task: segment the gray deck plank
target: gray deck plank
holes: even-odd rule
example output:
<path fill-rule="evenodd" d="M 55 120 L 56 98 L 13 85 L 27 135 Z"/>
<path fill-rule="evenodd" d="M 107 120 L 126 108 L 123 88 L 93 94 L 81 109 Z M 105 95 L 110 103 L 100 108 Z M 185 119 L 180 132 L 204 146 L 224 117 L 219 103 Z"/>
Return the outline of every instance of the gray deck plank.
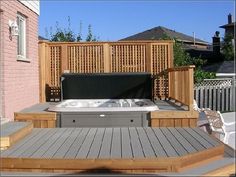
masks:
<path fill-rule="evenodd" d="M 136 128 L 132 127 L 130 128 L 129 129 L 130 137 L 132 149 L 134 157 L 135 158 L 143 158 L 144 156 L 143 149 L 141 144 L 137 133 Z"/>
<path fill-rule="evenodd" d="M 121 158 L 121 129 L 119 128 L 113 128 L 113 134 L 112 141 L 111 154 L 111 158 Z"/>
<path fill-rule="evenodd" d="M 82 128 L 74 128 L 71 134 L 66 140 L 62 146 L 60 147 L 54 155 L 53 158 L 63 158 L 68 151 L 71 146 L 75 140 L 79 135 L 81 132 Z"/>
<path fill-rule="evenodd" d="M 193 147 L 196 147 L 194 148 L 198 150 L 196 151 L 200 151 L 205 149 L 204 146 L 203 146 L 194 138 L 188 133 L 183 129 L 185 128 L 182 128 L 176 127 L 176 130 L 191 144 L 192 144 Z"/>
<path fill-rule="evenodd" d="M 153 148 L 148 138 L 146 133 L 142 127 L 137 127 L 136 129 L 138 133 L 138 135 L 140 138 L 140 140 L 144 154 L 145 157 L 154 157 L 156 156 L 154 152 Z"/>
<path fill-rule="evenodd" d="M 133 156 L 131 146 L 130 137 L 129 132 L 127 128 L 121 128 L 121 143 L 122 149 L 121 147 L 122 158 L 132 158 Z"/>
<path fill-rule="evenodd" d="M 191 128 L 185 128 L 186 131 L 192 136 L 201 144 L 206 148 L 210 148 L 214 146 L 207 141 L 201 136 L 197 133 Z"/>
<path fill-rule="evenodd" d="M 90 159 L 98 158 L 99 154 L 102 144 L 102 140 L 104 136 L 105 128 L 100 128 L 98 129 L 93 142 L 92 144 L 89 152 L 87 158 Z"/>
<path fill-rule="evenodd" d="M 76 158 L 86 158 L 90 150 L 91 145 L 93 142 L 95 135 L 97 131 L 97 128 L 90 128 L 90 129 L 87 135 L 85 140 L 82 145 L 79 151 L 76 156 Z"/>
<path fill-rule="evenodd" d="M 50 138 L 43 146 L 31 155 L 31 158 L 41 158 L 47 151 L 55 142 L 58 138 L 60 138 L 61 135 L 65 132 L 66 128 L 56 128 L 58 129 L 53 129 L 56 133 L 52 136 Z"/>
<path fill-rule="evenodd" d="M 64 158 L 69 158 L 67 159 L 74 158 L 75 158 L 84 141 L 85 141 L 85 139 L 90 129 L 88 128 L 82 128 L 81 133 L 77 136 L 75 140 L 68 150 L 69 151 L 65 154 Z"/>
<path fill-rule="evenodd" d="M 40 139 L 35 143 L 34 144 L 31 148 L 27 149 L 27 151 L 26 151 L 20 155 L 24 157 L 29 157 L 40 148 L 49 140 L 51 136 L 52 136 L 57 132 L 52 129 L 49 129 L 48 133 L 47 131 L 47 136 L 44 136 L 46 137 Z"/>
<path fill-rule="evenodd" d="M 6 137 L 14 133 L 27 126 L 31 123 L 29 122 L 10 122 L 6 123 L 2 125 L 0 125 L 0 137 Z"/>
<path fill-rule="evenodd" d="M 9 155 L 12 157 L 17 157 L 22 156 L 20 155 L 29 149 L 34 146 L 35 142 L 36 143 L 42 138 L 46 136 L 49 130 L 50 129 L 45 129 L 44 131 L 40 131 L 37 135 L 38 136 L 36 136 L 30 140 L 25 144 L 22 146 L 20 146 L 22 147 L 16 150 L 18 151 L 14 151 Z"/>
<path fill-rule="evenodd" d="M 102 143 L 101 149 L 99 154 L 99 158 L 110 158 L 111 154 L 111 150 L 112 134 L 112 130 L 113 132 L 112 128 L 105 128 L 105 132 Z"/>
<path fill-rule="evenodd" d="M 20 141 L 13 145 L 9 148 L 7 150 L 1 151 L 1 155 L 2 157 L 6 157 L 12 153 L 12 152 L 18 150 L 16 149 L 20 149 L 24 144 L 27 144 L 27 142 L 34 138 L 34 137 L 38 135 L 38 133 L 42 130 L 38 129 L 34 129 L 31 134 L 28 135 Z"/>
<path fill-rule="evenodd" d="M 178 157 L 178 155 L 174 148 L 172 146 L 169 142 L 165 136 L 161 131 L 159 128 L 157 129 L 153 129 L 154 133 L 155 131 L 156 136 L 159 140 L 159 141 L 162 145 L 167 154 L 167 156 L 172 157 Z"/>
<path fill-rule="evenodd" d="M 160 129 L 166 137 L 171 144 L 175 150 L 179 155 L 180 156 L 182 156 L 188 154 L 188 153 L 184 147 L 172 134 L 167 128 L 160 128 Z"/>
<path fill-rule="evenodd" d="M 161 144 L 154 133 L 152 129 L 148 128 L 144 128 L 144 129 L 151 144 L 157 157 L 167 157 L 167 155 Z"/>
<path fill-rule="evenodd" d="M 197 151 L 192 144 L 189 143 L 176 129 L 172 127 L 169 127 L 168 129 L 173 135 L 173 137 L 174 135 L 177 140 L 178 138 L 178 140 L 190 154 L 191 153 L 197 152 Z"/>
<path fill-rule="evenodd" d="M 221 143 L 218 141 L 217 140 L 216 138 L 212 138 L 209 136 L 210 135 L 198 128 L 194 128 L 193 130 L 203 137 L 205 139 L 211 144 L 214 146 L 217 146 Z"/>

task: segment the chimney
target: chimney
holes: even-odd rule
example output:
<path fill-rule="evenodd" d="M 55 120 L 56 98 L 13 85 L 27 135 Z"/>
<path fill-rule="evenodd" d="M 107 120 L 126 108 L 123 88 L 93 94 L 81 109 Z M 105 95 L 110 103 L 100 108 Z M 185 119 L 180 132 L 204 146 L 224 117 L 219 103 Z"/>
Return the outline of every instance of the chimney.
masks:
<path fill-rule="evenodd" d="M 212 43 L 213 47 L 213 54 L 217 56 L 220 56 L 220 40 L 219 33 L 220 35 L 219 31 L 216 31 L 214 37 L 212 37 L 213 41 Z"/>
<path fill-rule="evenodd" d="M 231 13 L 229 13 L 228 18 L 228 24 L 231 24 L 232 22 L 232 17 Z"/>

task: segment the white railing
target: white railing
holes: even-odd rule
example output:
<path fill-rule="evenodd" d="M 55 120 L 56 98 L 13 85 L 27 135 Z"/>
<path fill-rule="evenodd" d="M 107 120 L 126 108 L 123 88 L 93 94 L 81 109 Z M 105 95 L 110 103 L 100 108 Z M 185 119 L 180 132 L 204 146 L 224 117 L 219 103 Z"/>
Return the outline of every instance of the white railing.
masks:
<path fill-rule="evenodd" d="M 227 79 L 211 79 L 205 80 L 200 84 L 196 85 L 194 89 L 194 99 L 195 99 L 197 103 L 199 108 L 210 108 L 210 109 L 223 112 L 228 111 L 235 111 L 235 83 L 233 79 Z"/>

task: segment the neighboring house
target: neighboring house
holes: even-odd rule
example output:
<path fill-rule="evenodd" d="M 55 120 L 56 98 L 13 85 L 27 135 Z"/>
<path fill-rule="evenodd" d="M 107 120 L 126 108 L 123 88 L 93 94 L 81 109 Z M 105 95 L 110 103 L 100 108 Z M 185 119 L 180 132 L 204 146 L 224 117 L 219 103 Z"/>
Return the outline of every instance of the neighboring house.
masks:
<path fill-rule="evenodd" d="M 167 38 L 175 39 L 178 42 L 182 43 L 184 48 L 186 52 L 190 53 L 191 56 L 196 57 L 202 56 L 204 58 L 208 58 L 212 56 L 212 49 L 209 49 L 210 45 L 208 42 L 202 40 L 173 30 L 160 26 L 153 28 L 130 36 L 123 39 L 121 39 L 121 41 L 138 40 L 159 40 Z"/>
<path fill-rule="evenodd" d="M 199 48 L 207 48 L 209 45 L 209 43 L 207 42 L 191 36 L 166 28 L 166 27 L 159 26 L 148 30 L 141 32 L 125 38 L 123 39 L 121 39 L 121 41 L 136 40 L 159 40 L 167 38 L 175 39 L 176 41 L 180 42 L 184 45 L 191 46 Z"/>
<path fill-rule="evenodd" d="M 18 0 L 4 1 L 0 0 L 0 73 L 0 115 L 1 121 L 5 118 L 9 120 L 13 120 L 15 112 L 39 102 L 39 73 L 38 50 L 38 27 L 39 5 L 39 0 L 30 1 L 22 0 Z"/>
<path fill-rule="evenodd" d="M 235 71 L 235 61 L 224 61 L 222 62 L 217 63 L 207 66 L 203 67 L 203 70 L 210 72 L 215 72 L 217 77 L 220 78 L 232 78 L 236 76 Z"/>
<path fill-rule="evenodd" d="M 224 28 L 225 30 L 225 35 L 230 35 L 234 37 L 235 40 L 235 34 L 234 36 L 235 32 L 235 27 L 236 23 L 234 22 L 233 21 L 232 15 L 230 13 L 228 16 L 228 24 L 226 24 L 222 26 L 220 26 L 220 28 Z"/>

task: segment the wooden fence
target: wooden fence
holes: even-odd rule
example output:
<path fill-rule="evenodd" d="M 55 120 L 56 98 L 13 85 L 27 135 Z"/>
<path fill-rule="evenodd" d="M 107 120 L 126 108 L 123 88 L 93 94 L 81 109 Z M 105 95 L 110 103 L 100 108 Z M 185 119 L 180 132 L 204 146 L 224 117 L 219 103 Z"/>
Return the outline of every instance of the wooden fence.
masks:
<path fill-rule="evenodd" d="M 165 93 L 165 97 L 169 99 L 172 99 L 182 104 L 182 105 L 186 105 L 191 112 L 193 108 L 193 100 L 194 94 L 193 90 L 194 80 L 193 82 L 194 65 L 189 65 L 191 66 L 186 66 L 171 68 L 169 68 L 156 75 L 156 78 L 163 77 L 166 85 L 164 88 L 163 93 Z"/>
<path fill-rule="evenodd" d="M 210 108 L 210 109 L 224 112 L 227 111 L 235 111 L 235 87 L 234 80 L 230 80 L 214 79 L 216 80 L 211 80 L 195 87 L 194 90 L 194 99 L 195 99 L 197 103 L 199 108 Z M 218 84 L 215 83 L 220 83 Z"/>
<path fill-rule="evenodd" d="M 40 41 L 39 44 L 40 77 L 40 101 L 42 102 L 60 99 L 60 75 L 65 72 L 78 73 L 95 73 L 118 72 L 149 72 L 154 75 L 167 69 L 173 67 L 173 41 L 169 40 L 164 40 L 160 41 L 132 41 L 118 42 L 94 42 L 64 43 Z M 160 97 L 158 98 L 166 97 L 166 91 L 165 87 L 169 87 L 166 84 L 167 79 L 163 76 L 161 76 L 154 82 L 154 97 Z"/>

